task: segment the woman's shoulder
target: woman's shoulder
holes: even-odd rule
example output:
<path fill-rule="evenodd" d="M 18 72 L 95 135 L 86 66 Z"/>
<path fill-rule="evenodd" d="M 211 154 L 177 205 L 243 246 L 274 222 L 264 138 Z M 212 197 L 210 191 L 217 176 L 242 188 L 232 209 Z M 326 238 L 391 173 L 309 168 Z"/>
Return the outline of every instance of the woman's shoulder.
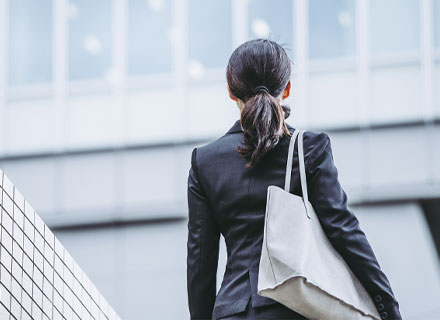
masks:
<path fill-rule="evenodd" d="M 305 130 L 304 133 L 303 137 L 304 147 L 305 151 L 311 151 L 315 152 L 323 149 L 330 143 L 330 139 L 329 135 L 325 132 L 309 130 Z"/>
<path fill-rule="evenodd" d="M 305 149 L 309 149 L 311 150 L 316 148 L 317 147 L 319 148 L 328 143 L 329 143 L 329 137 L 327 133 L 325 132 L 298 128 L 304 132 L 303 137 L 304 150 Z M 288 128 L 292 135 L 297 128 L 291 126 L 289 124 Z"/>
<path fill-rule="evenodd" d="M 234 135 L 226 134 L 218 138 L 209 142 L 199 145 L 193 149 L 194 157 L 198 165 L 202 165 L 205 163 L 209 164 L 215 162 L 219 159 L 228 158 L 232 150 L 236 148 L 240 142 L 239 135 L 235 134 Z"/>
<path fill-rule="evenodd" d="M 304 156 L 306 169 L 313 167 L 313 165 L 317 160 L 319 158 L 323 155 L 323 153 L 329 150 L 329 148 L 331 152 L 331 144 L 329 135 L 325 132 L 313 130 L 300 129 L 304 131 L 303 138 Z M 290 126 L 289 130 L 292 133 L 297 129 Z"/>

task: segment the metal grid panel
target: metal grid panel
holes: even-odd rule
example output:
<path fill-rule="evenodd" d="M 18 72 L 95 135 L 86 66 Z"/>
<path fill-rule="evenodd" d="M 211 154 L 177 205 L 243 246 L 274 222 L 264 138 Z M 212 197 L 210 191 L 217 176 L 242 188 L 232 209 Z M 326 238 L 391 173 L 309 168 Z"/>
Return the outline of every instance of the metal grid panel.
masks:
<path fill-rule="evenodd" d="M 0 314 L 2 319 L 79 319 L 116 320 L 120 318 L 112 308 L 64 247 L 4 173 L 0 169 L 0 300 Z"/>

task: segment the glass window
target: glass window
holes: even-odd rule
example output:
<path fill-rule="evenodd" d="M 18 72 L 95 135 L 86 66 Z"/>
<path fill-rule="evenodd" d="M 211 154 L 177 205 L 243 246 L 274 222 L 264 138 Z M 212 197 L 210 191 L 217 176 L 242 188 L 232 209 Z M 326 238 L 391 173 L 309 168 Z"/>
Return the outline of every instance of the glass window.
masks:
<path fill-rule="evenodd" d="M 128 74 L 145 74 L 155 72 L 167 72 L 171 71 L 172 62 L 171 23 L 171 4 L 169 0 L 130 0 L 129 5 L 128 32 Z"/>
<path fill-rule="evenodd" d="M 98 78 L 102 78 L 110 74 L 111 62 L 111 36 L 112 32 L 111 19 L 111 1 L 103 0 L 71 0 L 69 4 L 69 78 L 72 80 Z"/>
<path fill-rule="evenodd" d="M 51 82 L 52 77 L 52 0 L 46 0 L 36 1 L 30 0 L 14 0 L 9 2 L 9 17 L 10 21 L 9 38 L 9 84 L 16 85 Z"/>
<path fill-rule="evenodd" d="M 204 0 L 188 0 L 188 40 L 189 68 L 190 76 L 196 77 L 202 75 L 204 68 L 225 68 L 232 50 L 232 17 L 231 0 L 212 0 L 208 3 Z"/>
<path fill-rule="evenodd" d="M 270 2 L 262 0 L 249 0 L 248 15 L 249 19 L 248 26 L 248 36 L 250 39 L 261 38 L 267 38 L 273 40 L 282 45 L 291 59 L 293 59 L 293 0 L 277 0 L 275 6 Z"/>
<path fill-rule="evenodd" d="M 309 55 L 311 59 L 333 58 L 347 56 L 353 56 L 356 51 L 356 4 L 354 0 L 333 0 L 331 1 L 309 0 Z"/>
<path fill-rule="evenodd" d="M 370 0 L 370 13 L 371 39 L 371 51 L 375 54 L 382 54 L 416 50 L 419 48 L 419 35 L 420 31 L 419 20 L 419 0 Z"/>
<path fill-rule="evenodd" d="M 434 0 L 434 35 L 435 39 L 434 44 L 438 49 L 440 46 L 440 0 Z"/>

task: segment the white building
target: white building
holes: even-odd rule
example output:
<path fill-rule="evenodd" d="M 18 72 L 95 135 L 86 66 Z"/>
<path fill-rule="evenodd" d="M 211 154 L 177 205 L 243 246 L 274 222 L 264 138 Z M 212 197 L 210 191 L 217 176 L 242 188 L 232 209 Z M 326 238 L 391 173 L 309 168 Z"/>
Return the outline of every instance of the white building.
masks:
<path fill-rule="evenodd" d="M 288 121 L 294 127 L 327 132 L 330 136 L 341 182 L 401 305 L 404 319 L 440 319 L 440 104 L 440 0 L 150 0 L 0 0 L 0 166 L 29 200 L 122 318 L 127 319 L 181 319 L 187 317 L 186 274 L 186 186 L 192 148 L 206 143 L 224 134 L 239 117 L 239 110 L 226 93 L 225 69 L 232 50 L 246 40 L 257 37 L 268 37 L 285 45 L 293 62 L 291 115 Z M 224 249 L 218 272 L 220 284 L 225 262 Z"/>

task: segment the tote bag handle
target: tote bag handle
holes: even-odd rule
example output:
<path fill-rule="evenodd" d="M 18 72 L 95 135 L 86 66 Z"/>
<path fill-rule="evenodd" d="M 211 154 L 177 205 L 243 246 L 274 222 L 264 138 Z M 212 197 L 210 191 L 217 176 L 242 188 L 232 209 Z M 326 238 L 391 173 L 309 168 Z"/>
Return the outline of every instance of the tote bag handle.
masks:
<path fill-rule="evenodd" d="M 286 168 L 285 185 L 284 190 L 290 193 L 290 186 L 292 166 L 293 158 L 294 146 L 297 135 L 298 137 L 298 147 L 299 165 L 300 177 L 302 192 L 303 196 L 302 196 L 305 207 L 307 217 L 310 219 L 308 204 L 308 199 L 307 184 L 305 168 L 304 159 L 303 140 L 303 136 L 304 130 L 296 129 L 292 135 L 290 140 Z"/>

